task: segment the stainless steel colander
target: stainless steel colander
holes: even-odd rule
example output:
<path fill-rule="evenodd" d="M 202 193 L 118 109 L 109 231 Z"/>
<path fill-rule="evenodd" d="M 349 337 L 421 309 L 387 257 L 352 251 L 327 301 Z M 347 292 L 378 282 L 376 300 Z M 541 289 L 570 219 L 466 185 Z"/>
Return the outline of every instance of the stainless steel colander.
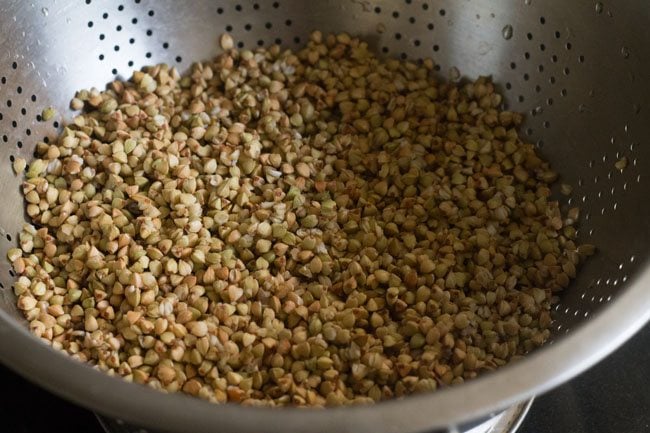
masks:
<path fill-rule="evenodd" d="M 14 304 L 11 266 L 0 260 L 0 361 L 50 390 L 100 412 L 165 431 L 224 432 L 394 432 L 453 431 L 471 421 L 558 385 L 606 356 L 650 318 L 650 270 L 647 266 L 650 234 L 650 201 L 646 197 L 650 175 L 650 64 L 649 41 L 650 6 L 644 1 L 480 0 L 326 0 L 318 1 L 282 0 L 188 1 L 12 0 L 0 4 L 0 35 L 4 41 L 0 57 L 0 196 L 4 202 L 0 211 L 0 254 L 3 258 L 25 220 L 18 178 L 11 172 L 11 160 L 18 156 L 29 159 L 37 140 L 54 136 L 67 115 L 68 100 L 78 88 L 98 87 L 147 64 L 165 62 L 184 70 L 195 60 L 211 58 L 217 50 L 218 35 L 229 31 L 243 48 L 276 43 L 298 48 L 313 29 L 362 35 L 382 55 L 413 58 L 434 57 L 441 75 L 456 78 L 458 71 L 469 77 L 492 74 L 511 109 L 528 113 L 524 131 L 574 191 L 562 203 L 581 206 L 580 238 L 599 247 L 599 253 L 587 263 L 555 309 L 554 336 L 550 344 L 516 364 L 455 388 L 369 406 L 335 409 L 259 409 L 228 405 L 214 405 L 182 395 L 167 395 L 108 376 L 59 354 L 30 336 Z M 38 121 L 42 108 L 52 105 L 65 115 L 61 120 Z M 614 164 L 625 157 L 629 165 L 621 172 Z"/>

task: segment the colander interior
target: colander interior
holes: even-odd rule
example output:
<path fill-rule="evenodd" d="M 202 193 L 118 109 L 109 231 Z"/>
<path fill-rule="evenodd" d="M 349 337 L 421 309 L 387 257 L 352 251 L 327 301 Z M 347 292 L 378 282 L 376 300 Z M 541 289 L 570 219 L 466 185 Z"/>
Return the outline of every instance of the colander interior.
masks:
<path fill-rule="evenodd" d="M 555 306 L 553 344 L 591 320 L 626 292 L 647 261 L 647 242 L 650 237 L 648 189 L 650 124 L 645 119 L 650 101 L 646 27 L 650 14 L 641 2 L 548 1 L 364 0 L 306 2 L 298 0 L 262 0 L 167 2 L 148 0 L 102 1 L 98 0 L 7 2 L 0 17 L 0 32 L 5 38 L 0 58 L 0 193 L 5 202 L 0 213 L 0 256 L 15 245 L 17 234 L 25 220 L 19 186 L 21 181 L 11 171 L 11 160 L 19 156 L 30 160 L 36 141 L 54 138 L 63 123 L 72 117 L 68 104 L 76 89 L 102 86 L 116 78 L 128 78 L 133 70 L 163 61 L 184 71 L 196 60 L 208 59 L 218 52 L 218 36 L 225 32 L 232 34 L 238 46 L 250 48 L 277 43 L 290 48 L 302 47 L 311 31 L 346 32 L 365 38 L 380 55 L 411 59 L 434 58 L 439 74 L 445 78 L 491 76 L 504 96 L 509 109 L 527 113 L 523 133 L 562 176 L 559 182 L 573 186 L 570 195 L 555 194 L 564 207 L 580 206 L 579 240 L 598 246 L 598 254 L 589 260 Z M 20 321 L 11 287 L 14 275 L 5 259 L 0 262 L 0 308 Z M 39 118 L 43 107 L 54 106 L 60 115 L 45 123 Z M 623 170 L 615 169 L 615 162 L 626 157 L 629 165 Z"/>

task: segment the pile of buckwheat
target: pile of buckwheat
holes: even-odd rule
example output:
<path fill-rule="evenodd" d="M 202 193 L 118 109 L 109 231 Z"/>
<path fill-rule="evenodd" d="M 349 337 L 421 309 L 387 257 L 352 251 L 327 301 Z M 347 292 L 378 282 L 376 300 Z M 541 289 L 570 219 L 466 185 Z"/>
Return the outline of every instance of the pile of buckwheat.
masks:
<path fill-rule="evenodd" d="M 500 109 L 503 100 L 487 77 L 462 85 L 435 79 L 432 60 L 419 63 L 374 57 L 364 42 L 344 34 L 325 36 L 315 31 L 306 47 L 295 53 L 277 46 L 253 51 L 234 49 L 230 35 L 220 38 L 224 53 L 208 63 L 195 63 L 185 77 L 163 63 L 134 73 L 130 81 L 113 81 L 106 91 L 82 90 L 71 102 L 72 109 L 83 110 L 53 143 L 39 142 L 22 186 L 31 223 L 20 233 L 20 245 L 7 255 L 19 277 L 13 289 L 32 332 L 50 345 L 113 375 L 168 391 L 181 391 L 213 401 L 271 405 L 333 405 L 354 402 L 371 402 L 459 383 L 512 361 L 545 342 L 549 335 L 551 304 L 575 275 L 578 262 L 595 251 L 593 246 L 575 244 L 577 208 L 563 216 L 548 187 L 558 176 L 516 132 L 523 116 Z M 14 161 L 17 173 L 25 169 L 25 160 Z"/>

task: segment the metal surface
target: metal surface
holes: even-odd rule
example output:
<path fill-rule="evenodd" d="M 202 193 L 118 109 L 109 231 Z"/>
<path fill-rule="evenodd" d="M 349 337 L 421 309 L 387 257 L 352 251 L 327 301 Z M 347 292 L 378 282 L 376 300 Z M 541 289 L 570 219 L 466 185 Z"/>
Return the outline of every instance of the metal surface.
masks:
<path fill-rule="evenodd" d="M 518 432 L 533 404 L 534 400 L 532 399 L 517 405 L 515 405 L 503 412 L 495 423 L 484 433 L 514 433 Z"/>
<path fill-rule="evenodd" d="M 67 115 L 67 104 L 75 89 L 102 85 L 116 76 L 129 77 L 131 69 L 163 61 L 185 69 L 193 59 L 209 58 L 216 52 L 218 34 L 228 30 L 244 47 L 279 42 L 292 48 L 304 42 L 310 30 L 347 31 L 367 38 L 375 49 L 388 56 L 434 57 L 443 76 L 458 70 L 470 77 L 490 74 L 501 87 L 511 108 L 529 113 L 524 131 L 574 191 L 562 201 L 582 207 L 581 238 L 600 247 L 600 252 L 585 266 L 556 309 L 553 343 L 516 364 L 463 385 L 439 392 L 386 402 L 376 406 L 321 410 L 257 409 L 228 405 L 216 406 L 181 395 L 167 395 L 111 378 L 51 350 L 29 335 L 15 308 L 8 263 L 0 261 L 0 361 L 62 396 L 117 418 L 168 431 L 192 431 L 258 432 L 263 425 L 266 432 L 418 432 L 448 429 L 504 408 L 565 381 L 600 360 L 638 330 L 650 316 L 648 253 L 650 201 L 644 200 L 650 168 L 650 124 L 645 119 L 650 103 L 648 37 L 650 10 L 642 0 L 609 2 L 546 0 L 448 0 L 430 1 L 372 0 L 304 2 L 300 0 L 156 2 L 150 1 L 15 1 L 2 2 L 0 70 L 0 194 L 5 204 L 0 212 L 0 256 L 4 256 L 24 220 L 18 180 L 11 172 L 11 157 L 29 157 L 37 140 L 54 136 L 59 123 L 37 121 L 37 115 L 49 104 Z M 622 172 L 614 168 L 615 161 L 626 156 L 630 165 Z"/>
<path fill-rule="evenodd" d="M 514 405 L 500 413 L 491 417 L 475 426 L 466 428 L 458 428 L 453 429 L 448 433 L 516 433 L 522 424 L 532 405 L 534 400 L 530 399 L 522 403 Z M 97 418 L 101 426 L 106 433 L 156 433 L 145 429 L 130 425 L 119 419 L 115 419 L 96 414 Z"/>

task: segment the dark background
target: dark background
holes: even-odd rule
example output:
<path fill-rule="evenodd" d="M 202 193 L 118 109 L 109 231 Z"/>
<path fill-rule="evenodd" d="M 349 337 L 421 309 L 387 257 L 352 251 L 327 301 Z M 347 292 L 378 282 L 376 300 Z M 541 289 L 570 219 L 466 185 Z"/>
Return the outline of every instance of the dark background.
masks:
<path fill-rule="evenodd" d="M 643 330 L 616 352 L 595 367 L 568 383 L 537 398 L 518 433 L 553 433 L 560 432 L 583 433 L 637 433 L 650 432 L 650 325 Z M 0 394 L 0 433 L 104 433 L 94 415 L 90 412 L 55 397 L 0 366 L 0 383 L 2 387 Z"/>
<path fill-rule="evenodd" d="M 617 351 L 591 369 L 564 385 L 537 398 L 518 433 L 551 433 L 560 432 L 583 433 L 639 433 L 650 432 L 650 325 L 647 326 Z"/>

